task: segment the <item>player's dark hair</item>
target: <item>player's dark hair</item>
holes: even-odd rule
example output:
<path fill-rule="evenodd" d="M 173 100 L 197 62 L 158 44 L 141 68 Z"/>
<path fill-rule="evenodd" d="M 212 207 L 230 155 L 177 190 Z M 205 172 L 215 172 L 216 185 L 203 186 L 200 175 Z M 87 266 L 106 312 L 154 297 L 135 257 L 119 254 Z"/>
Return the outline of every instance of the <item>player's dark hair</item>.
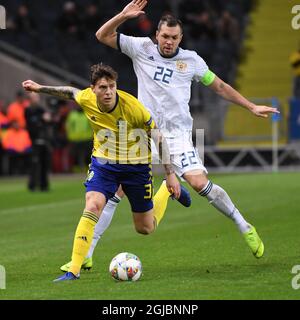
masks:
<path fill-rule="evenodd" d="M 181 33 L 183 33 L 183 26 L 182 21 L 169 14 L 165 14 L 167 15 L 162 16 L 158 24 L 157 30 L 160 31 L 163 24 L 165 24 L 169 27 L 176 27 L 178 24 L 181 30 Z"/>
<path fill-rule="evenodd" d="M 117 81 L 118 77 L 118 73 L 111 67 L 107 65 L 100 63 L 99 64 L 93 65 L 91 68 L 91 84 L 94 85 L 95 85 L 98 80 L 102 78 L 105 78 L 110 80 Z"/>

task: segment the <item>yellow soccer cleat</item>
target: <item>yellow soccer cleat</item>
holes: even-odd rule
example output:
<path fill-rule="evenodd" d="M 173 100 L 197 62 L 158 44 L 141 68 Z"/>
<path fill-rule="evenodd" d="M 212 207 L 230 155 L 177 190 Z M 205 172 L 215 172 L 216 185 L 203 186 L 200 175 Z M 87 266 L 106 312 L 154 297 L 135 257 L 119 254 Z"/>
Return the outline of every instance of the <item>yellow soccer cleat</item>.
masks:
<path fill-rule="evenodd" d="M 250 230 L 246 232 L 243 234 L 245 239 L 253 254 L 256 258 L 260 258 L 263 256 L 264 252 L 264 245 L 257 232 L 254 226 L 251 226 Z"/>
<path fill-rule="evenodd" d="M 89 270 L 92 268 L 93 261 L 92 263 L 92 257 L 88 258 L 85 258 L 81 267 L 82 268 L 80 269 Z M 71 261 L 69 262 L 64 265 L 60 267 L 60 270 L 64 272 L 68 272 L 71 265 Z"/>

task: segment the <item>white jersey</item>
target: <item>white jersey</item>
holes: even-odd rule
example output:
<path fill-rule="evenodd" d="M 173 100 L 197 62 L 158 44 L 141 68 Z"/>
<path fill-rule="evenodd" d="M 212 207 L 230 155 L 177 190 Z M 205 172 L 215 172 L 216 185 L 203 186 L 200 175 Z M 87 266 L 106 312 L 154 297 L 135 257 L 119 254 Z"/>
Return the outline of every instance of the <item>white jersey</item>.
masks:
<path fill-rule="evenodd" d="M 118 34 L 118 46 L 122 53 L 126 54 L 132 59 L 134 70 L 138 80 L 138 98 L 151 113 L 157 125 L 163 132 L 166 137 L 173 137 L 180 136 L 185 131 L 192 131 L 193 119 L 190 113 L 189 103 L 191 92 L 191 83 L 193 80 L 200 81 L 209 70 L 207 65 L 203 59 L 194 51 L 179 48 L 177 53 L 173 57 L 167 58 L 160 55 L 157 45 L 155 45 L 149 37 L 135 37 Z"/>

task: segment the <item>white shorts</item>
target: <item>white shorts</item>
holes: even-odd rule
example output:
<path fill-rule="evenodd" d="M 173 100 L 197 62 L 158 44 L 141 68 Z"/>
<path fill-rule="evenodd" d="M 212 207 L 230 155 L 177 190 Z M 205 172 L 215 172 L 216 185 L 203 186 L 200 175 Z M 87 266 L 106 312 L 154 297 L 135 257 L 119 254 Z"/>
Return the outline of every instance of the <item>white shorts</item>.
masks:
<path fill-rule="evenodd" d="M 207 170 L 204 166 L 199 156 L 198 150 L 191 145 L 190 147 L 185 149 L 183 153 L 174 155 L 172 155 L 172 164 L 176 174 L 180 177 L 181 177 L 187 172 L 194 170 L 201 170 L 207 174 L 209 174 Z"/>
<path fill-rule="evenodd" d="M 184 141 L 181 136 L 177 138 L 166 138 L 166 139 L 171 157 L 171 162 L 177 176 L 181 177 L 187 172 L 194 170 L 201 170 L 207 174 L 208 172 L 204 166 L 197 149 L 193 145 L 191 137 L 185 137 Z M 157 151 L 155 145 L 152 140 L 152 164 L 158 164 L 159 162 L 158 152 Z"/>

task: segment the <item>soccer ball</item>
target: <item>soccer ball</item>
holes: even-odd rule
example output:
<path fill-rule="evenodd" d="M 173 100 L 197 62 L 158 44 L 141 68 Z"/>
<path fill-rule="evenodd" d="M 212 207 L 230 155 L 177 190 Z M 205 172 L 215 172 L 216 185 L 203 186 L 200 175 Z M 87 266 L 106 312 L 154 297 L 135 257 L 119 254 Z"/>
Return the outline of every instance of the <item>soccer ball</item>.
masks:
<path fill-rule="evenodd" d="M 142 273 L 142 265 L 140 259 L 135 255 L 131 253 L 126 252 L 122 252 L 115 256 L 112 260 L 109 267 L 109 271 L 112 277 L 117 280 L 122 281 L 136 281 L 141 277 Z"/>

